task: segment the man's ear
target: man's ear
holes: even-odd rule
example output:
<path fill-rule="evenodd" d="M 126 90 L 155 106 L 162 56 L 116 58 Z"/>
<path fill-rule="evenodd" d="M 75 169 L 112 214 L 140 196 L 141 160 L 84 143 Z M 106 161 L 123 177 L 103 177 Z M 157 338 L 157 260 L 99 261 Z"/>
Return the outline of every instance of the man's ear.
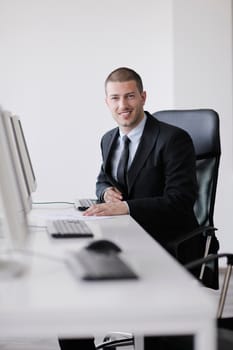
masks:
<path fill-rule="evenodd" d="M 143 99 L 143 104 L 145 104 L 146 98 L 147 96 L 146 91 L 144 91 L 141 93 L 142 101 Z"/>

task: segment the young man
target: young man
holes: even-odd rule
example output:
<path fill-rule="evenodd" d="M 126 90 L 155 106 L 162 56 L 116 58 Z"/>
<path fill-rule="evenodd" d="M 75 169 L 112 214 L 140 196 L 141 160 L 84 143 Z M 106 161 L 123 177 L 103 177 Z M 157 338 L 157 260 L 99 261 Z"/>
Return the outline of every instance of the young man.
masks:
<path fill-rule="evenodd" d="M 85 216 L 120 215 L 129 214 L 150 234 L 180 261 L 184 263 L 200 256 L 204 244 L 199 237 L 186 244 L 178 251 L 173 243 L 178 236 L 192 230 L 198 226 L 193 208 L 197 193 L 195 158 L 194 148 L 190 137 L 185 131 L 157 120 L 149 113 L 144 111 L 146 96 L 140 76 L 132 69 L 121 67 L 110 73 L 105 82 L 106 102 L 118 127 L 106 133 L 101 140 L 101 146 L 103 161 L 96 185 L 96 193 L 98 198 L 102 203 L 94 205 L 85 212 Z M 128 138 L 128 155 L 126 169 L 126 174 L 122 177 L 118 172 L 122 151 L 125 152 L 123 145 L 125 134 Z"/>
<path fill-rule="evenodd" d="M 96 193 L 98 198 L 102 203 L 94 205 L 84 212 L 84 216 L 101 216 L 130 214 L 140 225 L 180 261 L 184 263 L 200 256 L 202 242 L 198 237 L 178 251 L 173 244 L 174 239 L 180 234 L 190 231 L 198 226 L 193 210 L 193 206 L 196 198 L 197 191 L 194 148 L 190 137 L 185 131 L 167 124 L 160 122 L 147 112 L 143 112 L 146 96 L 140 76 L 131 69 L 123 67 L 115 70 L 108 76 L 105 82 L 106 102 L 118 126 L 104 135 L 101 141 L 101 145 L 103 161 L 96 185 Z M 64 350 L 79 349 L 94 350 L 94 339 L 59 339 L 60 347 Z M 122 153 L 126 166 L 122 171 Z M 126 148 L 124 146 L 124 135 L 127 135 Z"/>

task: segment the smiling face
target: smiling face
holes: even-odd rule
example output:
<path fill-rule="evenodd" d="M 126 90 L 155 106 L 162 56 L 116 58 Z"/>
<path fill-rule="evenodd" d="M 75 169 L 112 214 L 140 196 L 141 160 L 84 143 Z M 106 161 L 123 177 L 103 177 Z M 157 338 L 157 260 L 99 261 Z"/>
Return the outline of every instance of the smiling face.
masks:
<path fill-rule="evenodd" d="M 144 91 L 140 93 L 137 86 L 136 81 L 130 80 L 131 81 L 119 82 L 115 82 L 109 81 L 106 86 L 106 102 L 114 118 L 122 131 L 126 134 L 130 131 L 136 126 L 140 123 L 144 116 L 144 106 L 146 98 L 146 92 Z"/>

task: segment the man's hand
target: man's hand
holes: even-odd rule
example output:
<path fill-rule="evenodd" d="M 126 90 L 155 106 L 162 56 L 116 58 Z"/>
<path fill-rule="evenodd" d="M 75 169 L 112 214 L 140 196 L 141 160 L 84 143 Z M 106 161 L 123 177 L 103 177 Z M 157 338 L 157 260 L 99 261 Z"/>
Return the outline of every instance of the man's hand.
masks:
<path fill-rule="evenodd" d="M 93 205 L 89 208 L 82 214 L 85 216 L 105 216 L 124 215 L 129 214 L 129 212 L 128 207 L 126 203 L 118 200 L 117 202 L 106 203 L 96 204 Z"/>
<path fill-rule="evenodd" d="M 122 194 L 117 188 L 113 187 L 109 187 L 105 190 L 103 198 L 106 203 L 113 202 L 117 202 L 122 201 L 123 197 Z"/>

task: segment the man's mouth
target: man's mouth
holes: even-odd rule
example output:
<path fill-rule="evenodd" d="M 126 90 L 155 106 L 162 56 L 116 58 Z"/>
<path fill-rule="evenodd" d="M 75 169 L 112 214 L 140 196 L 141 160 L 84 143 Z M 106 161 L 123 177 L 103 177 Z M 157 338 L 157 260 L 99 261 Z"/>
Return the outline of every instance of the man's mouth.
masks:
<path fill-rule="evenodd" d="M 120 116 L 124 117 L 128 117 L 131 113 L 131 111 L 124 111 L 119 113 L 120 115 Z"/>

